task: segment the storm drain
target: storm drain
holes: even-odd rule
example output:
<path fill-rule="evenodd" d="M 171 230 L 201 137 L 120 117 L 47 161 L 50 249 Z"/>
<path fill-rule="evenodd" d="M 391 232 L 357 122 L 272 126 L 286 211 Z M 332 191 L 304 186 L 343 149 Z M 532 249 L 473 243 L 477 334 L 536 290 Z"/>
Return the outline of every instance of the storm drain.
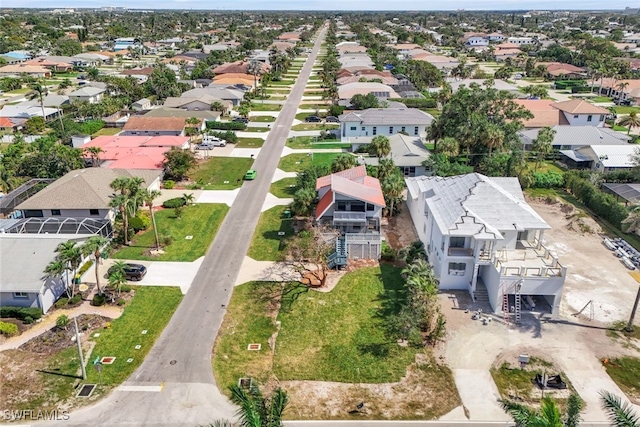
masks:
<path fill-rule="evenodd" d="M 261 344 L 257 343 L 251 343 L 253 344 L 249 344 L 247 350 L 252 351 L 257 351 L 261 349 Z"/>
<path fill-rule="evenodd" d="M 80 389 L 77 394 L 76 397 L 90 397 L 94 390 L 96 386 L 96 384 L 84 384 Z"/>

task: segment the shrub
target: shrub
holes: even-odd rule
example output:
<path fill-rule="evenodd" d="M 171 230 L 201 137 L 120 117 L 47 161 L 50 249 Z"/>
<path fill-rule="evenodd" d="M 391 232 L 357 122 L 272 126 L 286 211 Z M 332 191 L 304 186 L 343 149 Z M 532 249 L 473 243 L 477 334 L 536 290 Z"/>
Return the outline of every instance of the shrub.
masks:
<path fill-rule="evenodd" d="M 533 174 L 533 179 L 530 187 L 537 188 L 561 188 L 564 184 L 564 176 L 562 173 L 554 172 L 537 172 Z"/>
<path fill-rule="evenodd" d="M 160 241 L 163 247 L 164 246 L 168 246 L 172 244 L 174 240 L 172 235 L 164 235 L 162 236 L 160 236 Z"/>
<path fill-rule="evenodd" d="M 176 208 L 184 206 L 186 203 L 185 199 L 182 197 L 177 197 L 179 198 L 174 198 L 166 200 L 162 205 L 165 208 Z"/>
<path fill-rule="evenodd" d="M 81 276 L 93 266 L 93 262 L 94 261 L 90 260 L 86 262 L 82 265 L 82 266 L 78 271 L 78 276 Z"/>
<path fill-rule="evenodd" d="M 69 304 L 75 305 L 76 304 L 80 303 L 82 299 L 82 297 L 80 294 L 76 294 L 71 298 L 69 300 Z"/>
<path fill-rule="evenodd" d="M 434 108 L 438 105 L 436 99 L 430 98 L 423 99 L 421 98 L 401 98 L 397 99 L 390 99 L 387 101 L 393 101 L 400 102 L 410 108 Z"/>
<path fill-rule="evenodd" d="M 117 304 L 118 306 L 122 306 L 126 304 L 126 301 L 125 300 L 121 298 L 122 299 L 118 299 Z"/>
<path fill-rule="evenodd" d="M 0 322 L 0 334 L 11 337 L 12 336 L 17 335 L 18 331 L 18 326 L 12 323 L 4 322 Z"/>
<path fill-rule="evenodd" d="M 238 137 L 234 131 L 230 130 L 224 131 L 226 132 L 212 131 L 208 132 L 208 134 L 219 138 L 224 140 L 228 143 L 237 143 L 238 139 Z"/>
<path fill-rule="evenodd" d="M 67 298 L 61 298 L 54 304 L 56 308 L 60 308 L 65 306 L 69 303 L 69 299 Z"/>
<path fill-rule="evenodd" d="M 24 323 L 27 324 L 32 324 L 34 322 L 34 318 L 30 316 L 26 316 L 23 320 Z"/>
<path fill-rule="evenodd" d="M 393 261 L 396 259 L 397 255 L 396 251 L 390 246 L 388 245 L 386 241 L 382 241 L 381 254 L 381 259 L 388 261 Z"/>
<path fill-rule="evenodd" d="M 175 207 L 173 211 L 174 211 L 174 217 L 175 219 L 179 219 L 182 217 L 183 211 L 183 206 L 177 206 L 179 207 Z"/>
<path fill-rule="evenodd" d="M 129 219 L 129 224 L 133 229 L 136 232 L 145 230 L 149 228 L 151 224 L 151 221 L 148 215 L 142 215 L 138 214 L 138 215 L 134 217 Z"/>
<path fill-rule="evenodd" d="M 125 293 L 129 293 L 132 289 L 131 286 L 127 285 L 121 285 L 120 287 L 120 291 Z"/>
<path fill-rule="evenodd" d="M 231 130 L 243 130 L 247 128 L 246 124 L 241 122 L 217 122 L 207 121 L 206 125 L 207 129 Z"/>
<path fill-rule="evenodd" d="M 165 180 L 163 183 L 163 187 L 166 189 L 173 189 L 175 185 L 175 182 L 172 180 Z"/>
<path fill-rule="evenodd" d="M 104 294 L 97 294 L 93 297 L 92 304 L 92 305 L 97 306 L 101 306 L 105 304 L 106 300 L 106 298 Z"/>
<path fill-rule="evenodd" d="M 25 307 L 5 306 L 0 308 L 0 318 L 15 318 L 21 320 L 26 321 L 26 318 L 30 318 L 33 323 L 33 319 L 40 319 L 42 316 L 42 312 L 39 308 Z"/>
<path fill-rule="evenodd" d="M 66 315 L 60 315 L 56 320 L 56 326 L 62 328 L 66 328 L 68 325 L 70 320 L 68 316 Z"/>

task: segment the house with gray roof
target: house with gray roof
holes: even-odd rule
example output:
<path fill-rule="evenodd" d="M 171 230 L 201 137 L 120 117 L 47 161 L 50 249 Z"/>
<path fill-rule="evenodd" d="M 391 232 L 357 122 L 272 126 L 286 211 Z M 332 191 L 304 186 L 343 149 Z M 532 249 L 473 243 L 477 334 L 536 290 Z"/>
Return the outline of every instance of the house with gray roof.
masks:
<path fill-rule="evenodd" d="M 554 139 L 552 143 L 553 149 L 560 150 L 575 150 L 587 146 L 593 146 L 626 145 L 631 141 L 631 137 L 623 133 L 615 131 L 609 128 L 589 126 L 558 125 L 551 128 L 555 131 Z M 517 132 L 525 150 L 531 150 L 541 128 L 534 128 Z"/>
<path fill-rule="evenodd" d="M 57 255 L 56 250 L 60 244 L 70 240 L 80 243 L 90 236 L 87 235 L 49 234 L 0 234 L 0 271 L 2 271 L 2 285 L 0 291 L 0 306 L 12 306 L 40 308 L 45 314 L 57 300 L 65 293 L 67 278 L 65 274 L 61 277 L 48 277 L 43 273 L 48 264 L 55 259 Z"/>
<path fill-rule="evenodd" d="M 186 91 L 180 96 L 186 98 L 200 98 L 204 96 L 209 96 L 213 99 L 229 101 L 235 106 L 239 105 L 244 98 L 244 92 L 240 90 L 228 87 L 212 86 L 211 85 L 205 88 L 197 88 Z"/>
<path fill-rule="evenodd" d="M 351 138 L 366 137 L 373 137 L 379 135 L 391 136 L 397 133 L 406 133 L 411 136 L 418 137 L 422 137 L 426 136 L 426 128 L 431 124 L 434 119 L 431 115 L 418 109 L 412 108 L 374 108 L 361 111 L 349 111 L 339 116 L 340 126 L 340 137 L 343 142 L 349 142 Z"/>
<path fill-rule="evenodd" d="M 69 94 L 69 97 L 73 103 L 73 101 L 83 101 L 88 103 L 93 104 L 97 103 L 101 101 L 106 90 L 106 89 L 90 86 L 85 86 Z"/>
<path fill-rule="evenodd" d="M 89 218 L 113 221 L 117 212 L 108 204 L 114 192 L 110 185 L 113 180 L 119 177 L 139 177 L 144 179 L 143 188 L 152 189 L 160 189 L 161 170 L 135 170 L 99 168 L 97 167 L 70 171 L 17 206 L 16 210 L 20 211 L 24 218 L 36 217 L 41 218 L 55 217 L 60 218 Z"/>
<path fill-rule="evenodd" d="M 425 147 L 421 138 L 414 136 L 410 136 L 398 133 L 389 137 L 391 150 L 389 156 L 405 177 L 411 177 L 429 174 L 429 170 L 422 163 L 429 158 L 431 154 Z M 355 137 L 350 139 L 352 151 L 356 152 L 361 146 L 370 144 L 373 137 L 369 136 L 363 137 Z M 378 166 L 380 160 L 376 157 L 360 157 L 357 159 L 367 165 Z"/>
<path fill-rule="evenodd" d="M 548 312 L 554 315 L 558 314 L 566 271 L 554 254 L 543 246 L 544 231 L 551 228 L 526 202 L 517 177 L 489 177 L 476 173 L 450 177 L 424 176 L 407 178 L 407 205 L 420 239 L 424 244 L 441 289 L 451 289 L 468 291 L 474 300 L 488 300 L 495 313 L 504 313 L 506 317 L 518 317 L 520 312 L 535 306 L 537 312 Z"/>

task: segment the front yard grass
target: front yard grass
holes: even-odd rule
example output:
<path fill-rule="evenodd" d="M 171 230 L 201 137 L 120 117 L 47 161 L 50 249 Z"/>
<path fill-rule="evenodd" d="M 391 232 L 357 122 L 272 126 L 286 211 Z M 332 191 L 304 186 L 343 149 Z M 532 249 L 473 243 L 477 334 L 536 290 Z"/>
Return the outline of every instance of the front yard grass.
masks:
<path fill-rule="evenodd" d="M 288 86 L 293 85 L 295 84 L 295 80 L 291 79 L 281 79 L 283 80 L 275 81 L 271 81 L 269 84 L 269 86 Z"/>
<path fill-rule="evenodd" d="M 260 138 L 238 138 L 238 142 L 236 144 L 235 142 L 235 147 L 240 148 L 257 148 L 262 147 L 265 141 L 264 139 Z"/>
<path fill-rule="evenodd" d="M 613 107 L 617 114 L 629 114 L 633 112 L 640 113 L 640 107 L 634 106 L 615 106 Z"/>
<path fill-rule="evenodd" d="M 195 170 L 190 173 L 190 178 L 195 181 L 203 184 L 205 190 L 231 190 L 242 186 L 242 179 L 247 170 L 251 168 L 253 160 L 246 158 L 222 157 L 212 157 L 207 160 L 199 164 Z"/>
<path fill-rule="evenodd" d="M 279 164 L 278 168 L 286 172 L 299 172 L 312 164 L 324 165 L 331 165 L 333 159 L 341 153 L 313 153 L 313 156 L 306 153 L 297 153 L 288 155 L 282 158 Z"/>
<path fill-rule="evenodd" d="M 276 206 L 262 213 L 252 239 L 247 255 L 255 260 L 264 261 L 281 261 L 284 257 L 284 245 L 287 237 L 293 235 L 292 219 L 285 218 L 284 211 L 288 209 L 286 206 Z M 278 235 L 279 232 L 284 232 L 284 235 Z"/>
<path fill-rule="evenodd" d="M 276 121 L 276 117 L 270 116 L 266 116 L 262 115 L 260 116 L 250 116 L 249 118 L 251 122 L 274 122 Z"/>
<path fill-rule="evenodd" d="M 279 198 L 293 198 L 296 190 L 296 178 L 284 178 L 273 183 L 270 188 L 270 193 Z"/>
<path fill-rule="evenodd" d="M 271 128 L 261 127 L 248 127 L 241 132 L 265 133 L 269 131 L 270 129 Z"/>
<path fill-rule="evenodd" d="M 620 357 L 619 358 L 611 359 L 604 365 L 608 374 L 616 383 L 628 397 L 632 401 L 636 404 L 640 404 L 640 358 L 628 356 Z"/>
<path fill-rule="evenodd" d="M 229 209 L 226 204 L 200 204 L 184 207 L 181 219 L 175 219 L 174 209 L 164 209 L 156 212 L 155 216 L 159 235 L 169 235 L 173 237 L 173 243 L 163 248 L 165 252 L 157 256 L 146 254 L 148 250 L 154 247 L 155 243 L 154 231 L 150 229 L 134 237 L 133 242 L 128 246 L 123 247 L 114 254 L 113 258 L 122 259 L 164 261 L 182 261 L 191 262 L 204 255 L 214 238 L 220 225 Z M 194 236 L 188 241 L 185 236 Z"/>
<path fill-rule="evenodd" d="M 293 125 L 290 130 L 297 131 L 320 130 L 329 130 L 338 129 L 339 125 L 335 124 L 315 123 L 300 123 L 302 124 Z"/>
<path fill-rule="evenodd" d="M 596 103 L 602 103 L 613 102 L 613 99 L 609 97 L 603 96 L 596 96 L 588 99 L 591 100 L 589 101 Z"/>
<path fill-rule="evenodd" d="M 317 141 L 317 137 L 309 136 L 299 136 L 287 139 L 286 146 L 293 149 L 337 149 L 335 148 L 347 149 L 352 146 L 348 143 L 342 143 L 339 139 L 321 140 Z"/>
<path fill-rule="evenodd" d="M 92 137 L 105 136 L 111 136 L 116 135 L 122 131 L 122 129 L 118 128 L 102 128 L 93 134 Z"/>
<path fill-rule="evenodd" d="M 279 111 L 283 108 L 281 104 L 272 104 L 256 103 L 252 103 L 251 106 L 251 110 L 254 111 Z"/>

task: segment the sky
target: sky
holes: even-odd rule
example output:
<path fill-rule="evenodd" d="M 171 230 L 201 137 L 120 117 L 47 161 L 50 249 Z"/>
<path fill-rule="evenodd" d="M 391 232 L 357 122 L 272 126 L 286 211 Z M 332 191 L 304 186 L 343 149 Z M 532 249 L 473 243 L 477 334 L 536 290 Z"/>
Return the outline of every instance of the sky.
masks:
<path fill-rule="evenodd" d="M 638 7 L 637 0 L 612 0 L 604 2 L 599 0 L 457 0 L 442 2 L 428 2 L 412 0 L 352 0 L 348 2 L 341 0 L 236 0 L 232 2 L 222 1 L 182 0 L 138 0 L 134 2 L 126 0 L 0 0 L 0 7 L 7 8 L 53 8 L 76 7 L 100 7 L 105 6 L 128 7 L 139 9 L 163 9 L 256 10 L 321 10 L 325 11 L 338 10 L 454 10 L 458 9 L 477 10 L 553 10 L 557 9 L 592 10 L 605 8 L 609 10 L 622 9 L 626 7 Z"/>

